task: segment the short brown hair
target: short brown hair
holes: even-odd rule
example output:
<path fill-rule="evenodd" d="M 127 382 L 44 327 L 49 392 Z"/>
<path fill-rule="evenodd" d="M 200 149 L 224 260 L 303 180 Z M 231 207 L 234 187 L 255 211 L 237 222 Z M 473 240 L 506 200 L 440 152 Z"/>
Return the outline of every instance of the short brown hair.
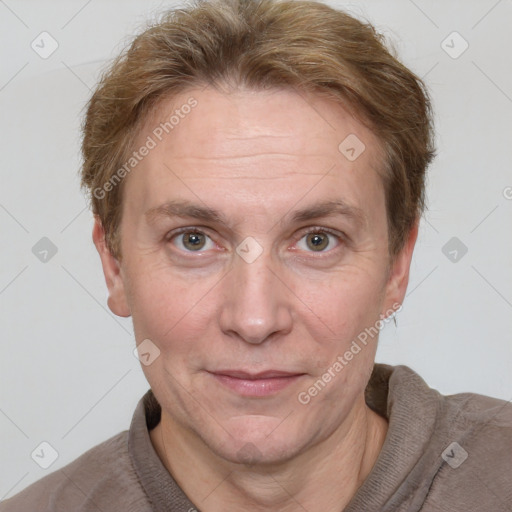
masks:
<path fill-rule="evenodd" d="M 423 81 L 397 60 L 386 47 L 383 36 L 377 33 L 373 26 L 319 2 L 304 0 L 195 0 L 191 6 L 165 12 L 160 20 L 135 38 L 132 43 L 113 63 L 103 75 L 88 105 L 83 129 L 81 185 L 88 191 L 93 213 L 99 217 L 104 228 L 107 247 L 116 258 L 121 258 L 119 231 L 121 221 L 123 185 L 104 187 L 129 157 L 133 142 L 149 113 L 160 100 L 197 86 L 230 84 L 259 90 L 288 87 L 326 95 L 335 98 L 371 129 L 381 142 L 384 158 L 381 172 L 386 200 L 390 254 L 393 258 L 404 245 L 409 231 L 425 209 L 425 172 L 434 155 L 431 104 Z"/>

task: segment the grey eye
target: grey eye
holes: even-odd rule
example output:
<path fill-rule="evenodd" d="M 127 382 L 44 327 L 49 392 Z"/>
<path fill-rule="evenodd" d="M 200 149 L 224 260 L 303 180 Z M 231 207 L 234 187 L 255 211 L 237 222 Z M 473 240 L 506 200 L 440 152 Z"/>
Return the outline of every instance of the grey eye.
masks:
<path fill-rule="evenodd" d="M 199 252 L 197 251 L 212 249 L 214 246 L 213 242 L 208 235 L 196 230 L 190 230 L 188 231 L 184 231 L 171 237 L 171 242 L 181 250 L 185 252 Z"/>
<path fill-rule="evenodd" d="M 311 233 L 306 236 L 306 240 L 307 246 L 311 249 L 315 251 L 321 251 L 329 246 L 329 241 L 328 234 L 324 233 Z"/>

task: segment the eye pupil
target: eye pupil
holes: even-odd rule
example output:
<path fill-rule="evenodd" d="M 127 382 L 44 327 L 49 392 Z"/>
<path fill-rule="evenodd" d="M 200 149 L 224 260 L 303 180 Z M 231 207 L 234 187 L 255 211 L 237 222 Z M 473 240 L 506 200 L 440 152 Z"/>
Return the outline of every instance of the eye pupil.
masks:
<path fill-rule="evenodd" d="M 182 233 L 182 243 L 185 248 L 193 252 L 198 251 L 204 248 L 206 241 L 206 236 L 204 233 L 195 231 L 190 231 Z M 315 252 L 319 252 L 328 247 L 330 242 L 328 233 L 322 232 L 313 232 L 306 235 L 306 243 L 309 249 Z"/>
<path fill-rule="evenodd" d="M 192 232 L 193 233 L 189 233 L 185 234 L 184 239 L 184 246 L 190 249 L 196 250 L 202 248 L 204 244 L 204 235 L 200 233 L 196 233 Z"/>
<path fill-rule="evenodd" d="M 328 246 L 329 242 L 329 241 L 328 237 L 324 234 L 314 233 L 309 236 L 308 238 L 308 246 L 313 249 L 315 250 L 319 249 L 323 249 Z"/>

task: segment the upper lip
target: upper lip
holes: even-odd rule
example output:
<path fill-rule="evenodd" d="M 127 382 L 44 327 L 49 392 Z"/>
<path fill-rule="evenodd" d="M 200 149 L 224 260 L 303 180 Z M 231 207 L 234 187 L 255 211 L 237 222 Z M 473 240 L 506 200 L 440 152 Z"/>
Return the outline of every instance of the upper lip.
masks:
<path fill-rule="evenodd" d="M 261 372 L 256 373 L 252 373 L 240 370 L 218 370 L 209 372 L 218 375 L 222 375 L 240 379 L 250 380 L 263 379 L 283 377 L 290 377 L 294 376 L 303 375 L 303 373 L 282 371 L 278 370 L 269 370 Z"/>

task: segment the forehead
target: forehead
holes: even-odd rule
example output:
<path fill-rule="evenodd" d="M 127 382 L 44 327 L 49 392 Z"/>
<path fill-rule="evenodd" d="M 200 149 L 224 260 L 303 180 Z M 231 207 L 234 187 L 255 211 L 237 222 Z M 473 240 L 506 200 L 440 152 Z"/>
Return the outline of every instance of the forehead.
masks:
<path fill-rule="evenodd" d="M 247 202 L 292 201 L 300 191 L 310 188 L 309 198 L 338 190 L 354 203 L 365 203 L 381 184 L 378 174 L 380 143 L 374 134 L 333 100 L 288 89 L 264 91 L 238 90 L 229 93 L 209 88 L 185 91 L 160 103 L 141 129 L 135 147 L 142 147 L 151 139 L 152 148 L 129 176 L 126 192 L 147 211 L 179 195 L 196 195 L 199 200 L 206 194 L 211 198 L 214 191 L 228 195 L 236 191 L 238 197 Z M 276 187 L 282 192 L 275 196 Z"/>
<path fill-rule="evenodd" d="M 164 144 L 173 146 L 173 155 L 177 158 L 191 156 L 191 146 L 188 142 L 192 135 L 196 144 L 200 144 L 200 152 L 203 157 L 234 157 L 249 154 L 257 143 L 265 144 L 267 149 L 276 153 L 307 154 L 310 147 L 314 152 L 339 157 L 339 144 L 350 134 L 357 135 L 372 154 L 378 152 L 379 141 L 371 131 L 333 99 L 292 89 L 272 89 L 267 91 L 247 89 L 240 89 L 228 92 L 211 88 L 199 88 L 182 92 L 171 98 L 161 100 L 155 110 L 146 120 L 141 131 L 143 137 L 150 133 L 158 140 L 160 135 L 165 139 Z"/>

